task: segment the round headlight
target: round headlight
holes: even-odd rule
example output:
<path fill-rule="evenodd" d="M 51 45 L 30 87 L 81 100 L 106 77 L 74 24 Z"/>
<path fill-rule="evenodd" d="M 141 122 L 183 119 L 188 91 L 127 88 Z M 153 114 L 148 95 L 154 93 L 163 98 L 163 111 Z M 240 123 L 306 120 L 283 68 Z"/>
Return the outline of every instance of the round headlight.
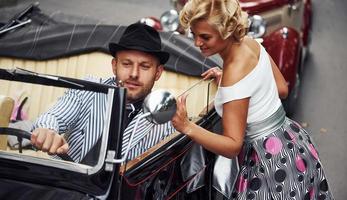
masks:
<path fill-rule="evenodd" d="M 172 9 L 172 10 L 167 11 L 163 13 L 160 19 L 161 24 L 162 24 L 164 32 L 165 31 L 176 31 L 178 29 L 179 25 L 179 20 L 178 13 L 177 11 Z"/>
<path fill-rule="evenodd" d="M 254 38 L 258 38 L 263 37 L 266 31 L 266 23 L 264 19 L 261 16 L 257 15 L 253 15 L 248 18 L 249 22 L 249 26 L 248 35 Z"/>

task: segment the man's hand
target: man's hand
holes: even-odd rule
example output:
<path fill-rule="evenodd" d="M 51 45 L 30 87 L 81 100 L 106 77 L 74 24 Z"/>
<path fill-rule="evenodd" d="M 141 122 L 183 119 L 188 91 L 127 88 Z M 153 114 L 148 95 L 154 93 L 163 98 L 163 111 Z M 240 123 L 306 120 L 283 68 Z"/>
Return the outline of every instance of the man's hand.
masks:
<path fill-rule="evenodd" d="M 37 148 L 49 154 L 66 154 L 69 148 L 68 144 L 64 138 L 64 137 L 60 135 L 56 132 L 52 130 L 44 128 L 36 128 L 32 133 L 31 139 L 31 143 Z"/>

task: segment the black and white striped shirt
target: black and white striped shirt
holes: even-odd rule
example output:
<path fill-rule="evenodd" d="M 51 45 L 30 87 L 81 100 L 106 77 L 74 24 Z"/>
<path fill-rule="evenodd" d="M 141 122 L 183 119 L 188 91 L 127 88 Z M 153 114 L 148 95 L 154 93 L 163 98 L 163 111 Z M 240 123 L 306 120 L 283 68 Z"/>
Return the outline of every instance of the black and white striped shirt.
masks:
<path fill-rule="evenodd" d="M 69 147 L 68 155 L 76 162 L 80 162 L 95 144 L 103 133 L 103 128 L 105 120 L 107 98 L 106 94 L 88 91 L 68 89 L 62 97 L 60 97 L 55 105 L 39 117 L 34 124 L 33 129 L 38 128 L 46 128 L 54 130 L 60 134 L 66 134 Z M 175 131 L 175 130 L 170 122 L 158 125 L 154 124 L 143 118 L 140 121 L 132 143 L 131 147 L 132 147 L 127 157 L 129 159 L 133 159 L 144 152 Z M 115 77 L 104 80 L 92 78 L 86 80 L 112 85 L 115 85 Z M 141 110 L 132 120 L 123 133 L 130 132 L 134 127 L 135 122 L 142 113 Z M 128 143 L 130 134 L 123 135 L 122 150 L 122 156 L 125 152 L 126 144 Z"/>

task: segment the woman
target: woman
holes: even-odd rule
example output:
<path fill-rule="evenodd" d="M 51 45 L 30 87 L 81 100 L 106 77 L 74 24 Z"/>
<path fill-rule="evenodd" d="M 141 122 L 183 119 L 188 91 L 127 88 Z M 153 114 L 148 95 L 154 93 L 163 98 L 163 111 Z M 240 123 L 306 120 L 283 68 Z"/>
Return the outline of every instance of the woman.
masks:
<path fill-rule="evenodd" d="M 280 98 L 286 98 L 288 94 L 287 84 L 275 63 L 262 46 L 256 41 L 246 36 L 247 22 L 247 15 L 242 11 L 237 0 L 189 0 L 180 13 L 180 22 L 183 27 L 190 28 L 194 37 L 195 44 L 201 51 L 204 56 L 210 56 L 214 54 L 219 54 L 223 60 L 223 74 L 214 68 L 201 75 L 205 78 L 215 77 L 220 80 L 215 99 L 215 109 L 222 118 L 223 128 L 223 135 L 215 134 L 196 125 L 188 120 L 185 105 L 186 97 L 179 98 L 177 112 L 172 121 L 176 129 L 185 134 L 208 150 L 220 155 L 230 158 L 238 156 L 240 171 L 232 195 L 233 199 L 333 199 L 332 195 L 328 188 L 328 184 L 316 150 L 309 135 L 299 124 L 286 117 L 281 102 Z"/>

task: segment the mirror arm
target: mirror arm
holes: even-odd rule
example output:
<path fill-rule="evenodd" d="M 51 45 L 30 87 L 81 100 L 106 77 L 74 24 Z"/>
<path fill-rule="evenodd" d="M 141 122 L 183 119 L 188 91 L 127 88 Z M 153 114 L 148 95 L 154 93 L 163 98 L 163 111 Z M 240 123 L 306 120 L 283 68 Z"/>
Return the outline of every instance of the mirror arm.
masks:
<path fill-rule="evenodd" d="M 144 118 L 152 114 L 150 112 L 146 112 L 148 113 L 145 113 L 138 117 L 134 126 L 134 128 L 131 134 L 129 142 L 127 147 L 125 153 L 122 158 L 118 159 L 107 159 L 105 160 L 106 162 L 115 164 L 117 163 L 121 163 L 125 162 L 126 159 L 130 150 L 134 136 L 138 126 L 139 121 Z"/>
<path fill-rule="evenodd" d="M 207 101 L 206 110 L 206 116 L 208 114 L 209 108 L 209 100 L 210 92 L 211 80 L 208 84 L 207 93 L 207 99 L 206 103 Z"/>

